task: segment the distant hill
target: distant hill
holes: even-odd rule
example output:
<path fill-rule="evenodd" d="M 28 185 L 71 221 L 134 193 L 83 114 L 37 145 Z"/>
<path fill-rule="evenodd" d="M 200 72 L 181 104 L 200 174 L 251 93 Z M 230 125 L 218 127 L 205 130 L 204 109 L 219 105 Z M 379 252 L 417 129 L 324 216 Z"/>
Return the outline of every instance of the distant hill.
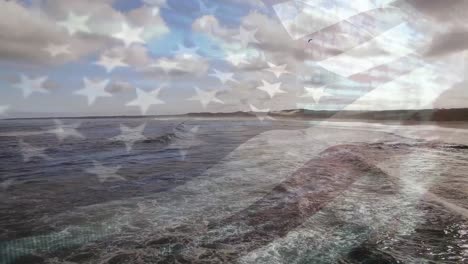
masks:
<path fill-rule="evenodd" d="M 451 121 L 468 121 L 468 108 L 460 108 L 458 109 L 434 109 L 412 110 L 397 110 L 375 111 L 319 111 L 303 109 L 295 109 L 276 111 L 265 113 L 245 112 L 241 111 L 233 112 L 221 112 L 215 113 L 209 112 L 191 113 L 180 115 L 164 115 L 158 116 L 156 115 L 144 116 L 84 116 L 60 117 L 56 115 L 53 117 L 39 117 L 17 118 L 6 118 L 9 119 L 51 119 L 55 118 L 60 119 L 86 119 L 109 118 L 151 118 L 174 117 L 204 117 L 209 118 L 226 117 L 255 117 L 256 114 L 267 115 L 276 118 L 289 118 L 304 119 L 308 120 L 313 119 L 337 119 L 356 120 L 379 121 L 403 121 L 409 124 L 413 122 L 434 121 L 440 122 Z"/>
<path fill-rule="evenodd" d="M 375 121 L 393 120 L 413 122 L 428 121 L 437 121 L 441 122 L 448 121 L 468 121 L 468 108 L 463 108 L 459 109 L 433 109 L 411 110 L 396 110 L 374 111 L 319 111 L 303 109 L 292 109 L 288 110 L 274 111 L 267 113 L 260 113 L 267 116 L 276 117 L 308 119 L 326 119 L 330 118 L 337 119 L 377 120 Z M 239 112 L 221 113 L 192 113 L 186 114 L 186 116 L 201 117 L 240 117 L 255 116 L 256 113 L 252 112 Z"/>

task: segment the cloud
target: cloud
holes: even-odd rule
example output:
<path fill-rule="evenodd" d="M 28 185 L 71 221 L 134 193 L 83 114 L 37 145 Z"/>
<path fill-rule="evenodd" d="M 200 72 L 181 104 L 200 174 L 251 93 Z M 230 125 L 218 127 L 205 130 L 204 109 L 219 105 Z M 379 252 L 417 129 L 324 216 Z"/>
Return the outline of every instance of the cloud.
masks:
<path fill-rule="evenodd" d="M 442 1 L 438 0 L 408 0 L 401 3 L 407 3 L 416 10 L 427 16 L 429 18 L 437 20 L 439 22 L 451 24 L 463 24 L 465 25 L 468 20 L 465 10 L 467 10 L 468 6 L 468 2 L 464 0 L 446 0 Z"/>
<path fill-rule="evenodd" d="M 22 6 L 16 2 L 0 1 L 0 16 L 2 20 L 0 27 L 0 57 L 3 60 L 22 60 L 30 62 L 35 62 L 47 60 L 49 55 L 41 49 L 45 48 L 48 42 L 63 42 L 63 36 L 55 25 L 52 20 L 42 17 L 38 12 L 34 12 Z"/>
<path fill-rule="evenodd" d="M 112 82 L 106 89 L 108 91 L 113 94 L 129 92 L 134 90 L 134 88 L 130 83 L 123 81 L 114 81 L 116 82 Z"/>
<path fill-rule="evenodd" d="M 409 0 L 400 3 L 401 7 L 405 9 L 413 19 L 415 25 L 427 35 L 432 37 L 432 43 L 426 53 L 427 56 L 443 56 L 460 52 L 468 48 L 468 17 L 465 12 L 468 8 L 468 1 L 460 0 L 449 0 L 445 1 L 431 0 Z"/>
<path fill-rule="evenodd" d="M 168 77 L 185 75 L 189 75 L 194 77 L 199 77 L 206 74 L 210 67 L 208 59 L 202 57 L 197 55 L 182 54 L 178 54 L 171 57 L 162 57 L 155 60 L 147 67 L 142 69 L 143 72 L 152 74 L 157 73 L 159 75 L 154 77 L 160 78 L 161 75 L 164 75 Z"/>
<path fill-rule="evenodd" d="M 457 53 L 468 49 L 468 31 L 455 31 L 451 32 L 445 33 L 440 34 L 434 38 L 432 44 L 429 49 L 427 53 L 428 56 L 439 56 L 446 55 L 452 53 Z"/>
<path fill-rule="evenodd" d="M 125 63 L 137 70 L 143 70 L 156 61 L 150 56 L 148 48 L 142 45 L 133 45 L 127 48 L 123 46 L 116 46 L 105 51 L 101 53 L 106 56 L 113 57 L 122 58 Z"/>
<path fill-rule="evenodd" d="M 239 34 L 239 27 L 232 28 L 222 25 L 216 17 L 212 16 L 206 16 L 198 18 L 192 25 L 193 31 L 201 32 L 211 37 L 215 42 L 223 51 L 225 56 L 231 54 L 237 54 L 243 57 L 249 63 L 242 63 L 235 65 L 239 71 L 248 70 L 258 70 L 267 67 L 265 58 L 269 60 L 273 63 L 284 63 L 289 60 L 293 62 L 296 51 L 304 55 L 304 51 L 301 47 L 297 47 L 283 28 L 275 19 L 270 18 L 263 14 L 251 12 L 241 20 L 241 24 L 247 31 L 256 31 L 255 37 L 260 43 L 250 43 L 248 47 L 244 47 L 239 40 L 233 38 Z M 225 57 L 219 59 L 227 59 Z"/>
<path fill-rule="evenodd" d="M 221 26 L 219 20 L 214 16 L 210 15 L 206 15 L 196 19 L 192 24 L 192 29 L 197 32 L 202 32 L 212 37 L 213 38 L 220 40 L 224 39 L 229 38 L 234 34 L 235 34 L 235 30 L 231 29 L 229 29 L 226 27 Z"/>
<path fill-rule="evenodd" d="M 0 24 L 0 59 L 7 61 L 24 62 L 31 64 L 59 64 L 78 60 L 89 55 L 94 54 L 113 47 L 124 45 L 110 35 L 120 31 L 122 22 L 126 22 L 134 27 L 144 26 L 143 38 L 148 41 L 161 36 L 170 31 L 159 15 L 153 15 L 150 7 L 143 7 L 133 10 L 125 15 L 112 9 L 112 1 L 108 0 L 100 1 L 89 1 L 49 0 L 41 2 L 40 9 L 28 8 L 18 2 L 8 1 L 0 1 L 0 16 L 2 20 Z M 71 36 L 57 23 L 66 19 L 71 10 L 78 15 L 90 15 L 88 26 L 89 26 L 91 33 L 79 32 Z M 44 50 L 48 44 L 63 45 L 69 45 L 71 53 L 53 57 Z"/>

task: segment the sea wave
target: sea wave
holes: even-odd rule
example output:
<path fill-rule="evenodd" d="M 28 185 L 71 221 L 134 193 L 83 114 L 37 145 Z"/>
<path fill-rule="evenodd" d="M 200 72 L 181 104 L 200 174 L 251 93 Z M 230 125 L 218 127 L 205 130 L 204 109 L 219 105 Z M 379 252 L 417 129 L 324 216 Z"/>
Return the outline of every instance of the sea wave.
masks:
<path fill-rule="evenodd" d="M 44 215 L 38 219 L 4 228 L 20 227 L 26 229 L 34 222 L 34 230 L 20 238 L 6 240 L 0 246 L 0 251 L 5 263 L 33 261 L 51 263 L 175 263 L 282 263 L 291 262 L 314 263 L 359 263 L 359 256 L 394 262 L 406 262 L 413 259 L 440 260 L 437 256 L 421 253 L 415 238 L 423 239 L 430 251 L 455 263 L 463 258 L 463 236 L 454 237 L 456 233 L 467 229 L 462 214 L 464 186 L 468 186 L 463 170 L 468 168 L 465 145 L 412 139 L 381 131 L 357 132 L 334 128 L 317 127 L 302 131 L 273 130 L 260 133 L 255 137 L 242 133 L 242 127 L 230 120 L 228 124 L 187 122 L 173 126 L 135 148 L 139 150 L 147 147 L 148 151 L 138 154 L 146 159 L 138 164 L 135 156 L 114 144 L 106 154 L 110 160 L 125 158 L 126 165 L 144 164 L 144 169 L 136 166 L 126 182 L 92 186 L 85 192 L 95 201 L 105 194 L 117 198 L 74 207 Z M 177 180 L 178 174 L 172 173 L 158 178 L 140 179 L 135 176 L 143 173 L 151 175 L 177 165 L 188 164 L 200 166 L 206 165 L 202 158 L 215 152 L 212 146 L 197 154 L 197 158 L 185 163 L 166 159 L 155 160 L 155 156 L 168 154 L 153 150 L 159 145 L 162 152 L 192 146 L 196 141 L 206 145 L 212 140 L 218 144 L 227 144 L 224 136 L 233 135 L 245 140 L 220 160 L 208 166 L 199 176 L 188 175 L 179 185 L 167 185 Z M 429 234 L 429 228 L 447 229 L 446 246 L 454 247 L 451 251 L 439 249 Z M 165 185 L 161 190 L 145 192 L 140 196 L 123 196 L 130 192 L 140 192 L 154 185 Z M 67 141 L 64 147 L 73 149 L 84 146 Z M 30 217 L 40 211 L 28 211 Z M 101 145 L 94 145 L 94 150 L 101 149 Z M 60 190 L 68 188 L 65 183 Z"/>

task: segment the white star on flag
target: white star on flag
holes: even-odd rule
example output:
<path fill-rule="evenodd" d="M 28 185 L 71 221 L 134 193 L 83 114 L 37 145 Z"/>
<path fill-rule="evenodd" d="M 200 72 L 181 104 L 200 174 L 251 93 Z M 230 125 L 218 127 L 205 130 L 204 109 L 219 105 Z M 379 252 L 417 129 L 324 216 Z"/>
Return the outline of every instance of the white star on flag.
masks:
<path fill-rule="evenodd" d="M 158 67 L 160 68 L 167 74 L 173 70 L 178 69 L 179 69 L 178 64 L 178 62 L 167 60 L 169 59 L 162 58 L 164 59 L 160 59 L 157 63 L 151 65 L 150 67 Z"/>
<path fill-rule="evenodd" d="M 265 70 L 273 73 L 276 77 L 277 78 L 279 78 L 281 75 L 290 73 L 290 72 L 286 70 L 287 64 L 280 65 L 276 65 L 272 63 L 268 62 L 267 63 L 269 67 L 270 68 L 265 69 Z"/>
<path fill-rule="evenodd" d="M 206 91 L 196 86 L 195 85 L 196 95 L 186 100 L 192 100 L 199 101 L 205 109 L 211 102 L 217 103 L 224 104 L 224 102 L 217 98 L 216 95 L 217 91 L 216 90 Z"/>
<path fill-rule="evenodd" d="M 198 133 L 200 126 L 198 125 L 197 125 L 193 126 L 193 127 L 189 129 L 190 133 L 192 133 L 192 135 Z"/>
<path fill-rule="evenodd" d="M 73 137 L 83 139 L 85 138 L 82 134 L 77 131 L 77 129 L 80 125 L 80 123 L 74 124 L 70 124 L 64 125 L 64 123 L 60 120 L 56 119 L 55 121 L 54 119 L 55 124 L 55 128 L 48 131 L 50 133 L 52 133 L 56 135 L 58 140 L 62 143 L 66 138 Z"/>
<path fill-rule="evenodd" d="M 256 88 L 265 92 L 272 98 L 277 94 L 283 93 L 287 93 L 286 92 L 280 89 L 281 83 L 282 82 L 270 83 L 264 80 L 262 80 L 263 84 L 263 85 Z"/>
<path fill-rule="evenodd" d="M 0 115 L 5 115 L 10 106 L 8 105 L 0 105 Z"/>
<path fill-rule="evenodd" d="M 174 142 L 172 142 L 169 146 L 177 149 L 179 153 L 179 160 L 184 161 L 186 160 L 186 157 L 190 149 L 194 146 L 200 145 L 200 141 L 194 140 L 199 130 L 199 126 L 197 125 L 189 129 L 188 134 L 186 133 L 182 133 L 177 129 L 173 129 L 174 134 L 176 134 L 178 138 L 183 139 L 188 139 L 188 141 L 181 140 Z"/>
<path fill-rule="evenodd" d="M 44 83 L 49 78 L 46 76 L 39 77 L 34 79 L 30 78 L 23 74 L 21 74 L 20 77 L 20 82 L 14 85 L 16 87 L 22 90 L 23 91 L 23 95 L 25 98 L 30 96 L 31 94 L 35 92 L 40 93 L 49 93 L 49 91 L 43 87 Z"/>
<path fill-rule="evenodd" d="M 239 66 L 241 64 L 247 64 L 246 55 L 244 52 L 235 52 L 229 51 L 231 52 L 227 52 L 227 54 L 225 60 L 229 62 L 235 66 Z"/>
<path fill-rule="evenodd" d="M 268 115 L 269 111 L 270 113 L 270 109 L 259 109 L 254 106 L 255 105 L 249 104 L 250 109 L 253 114 L 262 122 L 266 119 L 273 120 L 275 119 Z"/>
<path fill-rule="evenodd" d="M 179 160 L 181 161 L 185 161 L 186 159 L 187 153 L 188 155 L 188 150 L 184 149 L 179 149 Z"/>
<path fill-rule="evenodd" d="M 152 16 L 154 17 L 159 15 L 160 13 L 160 8 L 158 7 L 153 7 L 151 11 Z"/>
<path fill-rule="evenodd" d="M 223 72 L 216 69 L 213 69 L 214 73 L 209 74 L 209 76 L 212 76 L 218 79 L 224 85 L 228 81 L 237 82 L 235 83 L 239 82 L 233 78 L 234 74 L 235 73 L 229 72 Z"/>
<path fill-rule="evenodd" d="M 198 131 L 200 126 L 197 125 L 192 127 L 188 130 L 189 133 L 186 132 L 186 128 L 182 134 L 177 128 L 173 129 L 174 134 L 175 134 L 180 138 L 184 138 L 184 139 L 188 138 L 193 139 Z M 182 125 L 185 129 L 185 125 L 183 124 Z"/>
<path fill-rule="evenodd" d="M 136 89 L 137 98 L 134 100 L 126 104 L 128 106 L 138 106 L 143 115 L 145 115 L 149 109 L 151 105 L 165 104 L 163 103 L 166 103 L 158 98 L 161 88 L 155 89 L 155 90 L 151 92 L 147 92 L 141 89 L 137 88 Z"/>
<path fill-rule="evenodd" d="M 84 84 L 84 88 L 75 92 L 75 94 L 82 95 L 87 97 L 88 105 L 92 105 L 98 97 L 110 97 L 113 95 L 105 90 L 105 89 L 108 84 L 109 84 L 109 80 L 95 81 L 90 80 L 87 78 L 83 78 Z"/>
<path fill-rule="evenodd" d="M 61 45 L 50 43 L 49 43 L 46 48 L 43 49 L 51 55 L 49 56 L 56 57 L 59 55 L 66 54 L 71 54 L 70 47 L 70 45 L 68 44 Z"/>
<path fill-rule="evenodd" d="M 177 50 L 173 52 L 176 56 L 185 59 L 194 59 L 199 57 L 199 55 L 197 53 L 198 47 L 188 48 L 186 46 L 179 44 L 178 43 L 178 48 Z"/>
<path fill-rule="evenodd" d="M 122 23 L 122 28 L 120 32 L 113 35 L 113 37 L 118 39 L 124 42 L 126 48 L 130 47 L 133 43 L 140 43 L 145 44 L 145 42 L 141 37 L 142 31 L 143 33 L 143 29 L 142 27 L 138 28 L 132 28 L 125 22 Z"/>
<path fill-rule="evenodd" d="M 214 15 L 217 9 L 217 6 L 207 7 L 207 5 L 202 1 L 204 0 L 198 0 L 200 13 L 203 15 Z"/>
<path fill-rule="evenodd" d="M 32 158 L 36 157 L 44 159 L 49 159 L 49 158 L 45 153 L 44 155 L 45 148 L 36 147 L 25 142 L 21 139 L 19 141 L 19 146 L 25 162 L 29 162 Z"/>
<path fill-rule="evenodd" d="M 99 61 L 94 64 L 96 64 L 105 68 L 108 73 L 112 72 L 115 68 L 120 67 L 128 67 L 128 64 L 127 64 L 123 62 L 123 58 L 119 57 L 111 57 L 104 55 L 102 55 Z"/>
<path fill-rule="evenodd" d="M 151 11 L 152 16 L 156 16 L 160 14 L 160 9 L 163 8 L 170 9 L 170 7 L 168 5 L 166 0 L 143 0 L 143 1 L 146 5 L 153 6 L 152 10 Z"/>
<path fill-rule="evenodd" d="M 325 87 L 323 86 L 319 87 L 304 87 L 304 88 L 306 91 L 307 92 L 300 97 L 312 97 L 315 103 L 319 103 L 319 101 L 322 97 L 326 96 L 330 96 L 332 95 L 326 92 L 325 91 Z"/>
<path fill-rule="evenodd" d="M 59 22 L 58 23 L 58 24 L 66 29 L 70 35 L 74 35 L 77 32 L 85 32 L 89 33 L 90 29 L 88 28 L 87 23 L 89 19 L 89 15 L 79 16 L 72 12 L 69 12 L 66 20 Z"/>
<path fill-rule="evenodd" d="M 129 127 L 123 124 L 120 125 L 121 134 L 117 136 L 112 138 L 112 140 L 117 141 L 121 141 L 125 144 L 127 152 L 130 152 L 132 149 L 134 144 L 139 141 L 145 140 L 146 138 L 143 134 L 143 132 L 146 126 L 146 123 L 136 127 Z"/>
<path fill-rule="evenodd" d="M 247 47 L 249 43 L 259 43 L 259 42 L 255 37 L 255 35 L 257 31 L 257 29 L 253 30 L 248 30 L 243 27 L 240 27 L 240 31 L 239 35 L 234 36 L 233 38 L 237 40 L 241 43 L 243 47 Z"/>
<path fill-rule="evenodd" d="M 96 175 L 101 183 L 108 181 L 126 181 L 126 179 L 122 176 L 117 174 L 117 171 L 120 170 L 121 166 L 109 167 L 111 166 L 103 166 L 100 162 L 96 161 L 93 161 L 94 166 L 95 167 L 86 169 L 86 172 Z"/>

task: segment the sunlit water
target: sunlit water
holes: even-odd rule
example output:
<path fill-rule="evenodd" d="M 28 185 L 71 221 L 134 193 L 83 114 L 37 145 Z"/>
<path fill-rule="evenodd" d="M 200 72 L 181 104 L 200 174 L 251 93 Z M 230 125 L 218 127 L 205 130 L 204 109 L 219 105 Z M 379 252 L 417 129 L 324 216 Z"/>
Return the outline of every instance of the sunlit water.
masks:
<path fill-rule="evenodd" d="M 236 119 L 114 119 L 62 120 L 66 126 L 80 122 L 77 131 L 85 137 L 68 137 L 61 141 L 52 131 L 55 127 L 54 120 L 0 120 L 0 169 L 2 181 L 0 196 L 0 251 L 2 263 L 370 263 L 462 263 L 468 260 L 468 135 L 465 124 L 405 126 L 390 124 L 288 120 L 260 121 L 254 118 Z M 111 139 L 120 134 L 120 123 L 134 128 L 145 123 L 144 139 L 138 141 L 128 150 L 124 142 Z M 117 173 L 122 178 L 102 182 L 99 177 L 89 172 L 95 160 L 109 167 L 121 166 Z M 31 146 L 44 149 L 42 155 L 25 158 L 29 152 L 21 147 L 21 140 Z"/>

